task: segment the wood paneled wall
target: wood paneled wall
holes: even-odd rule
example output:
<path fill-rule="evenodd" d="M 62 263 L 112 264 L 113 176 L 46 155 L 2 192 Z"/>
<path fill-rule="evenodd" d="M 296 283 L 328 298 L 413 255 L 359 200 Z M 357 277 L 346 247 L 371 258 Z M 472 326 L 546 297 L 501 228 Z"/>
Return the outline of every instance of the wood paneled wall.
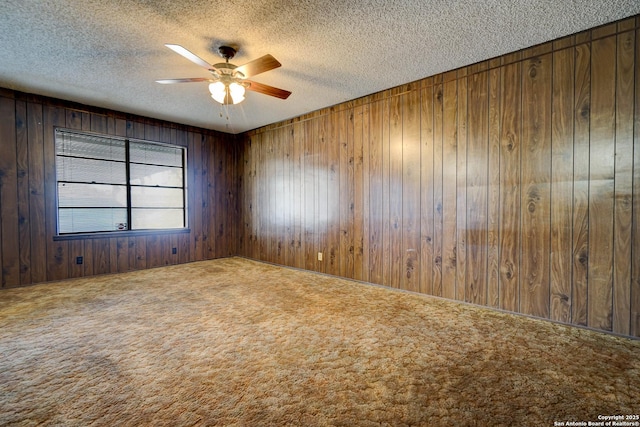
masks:
<path fill-rule="evenodd" d="M 279 264 L 346 277 L 632 336 L 640 336 L 640 18 L 636 17 L 425 79 L 240 135 L 233 136 L 0 89 L 0 256 L 2 288 L 81 276 L 141 269 L 238 254 Z M 54 126 L 148 139 L 188 146 L 189 233 L 54 241 L 55 211 Z M 75 263 L 76 255 L 85 257 L 82 266 Z"/>
<path fill-rule="evenodd" d="M 237 150 L 232 136 L 140 117 L 86 107 L 52 99 L 0 89 L 0 256 L 2 288 L 97 274 L 121 272 L 233 255 L 236 251 Z M 188 151 L 189 233 L 154 234 L 141 236 L 54 240 L 56 223 L 54 126 L 98 132 L 103 134 L 132 137 L 187 146 Z M 75 261 L 77 256 L 83 256 L 85 262 L 79 266 Z"/>
<path fill-rule="evenodd" d="M 640 19 L 633 18 L 439 75 L 243 134 L 239 156 L 240 194 L 239 254 L 252 258 L 317 271 L 632 336 L 640 336 L 640 29 Z"/>

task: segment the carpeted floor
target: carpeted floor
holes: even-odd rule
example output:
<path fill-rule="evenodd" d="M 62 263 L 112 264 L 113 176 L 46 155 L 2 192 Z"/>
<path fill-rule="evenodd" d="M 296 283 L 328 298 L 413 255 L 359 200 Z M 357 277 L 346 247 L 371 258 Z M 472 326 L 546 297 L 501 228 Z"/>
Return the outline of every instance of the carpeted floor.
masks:
<path fill-rule="evenodd" d="M 437 299 L 236 258 L 228 258 L 124 274 L 88 278 L 0 291 L 0 425 L 142 425 L 165 426 L 215 425 L 262 426 L 382 426 L 425 425 L 432 426 L 553 426 L 554 422 L 597 421 L 599 415 L 640 414 L 640 342 Z"/>

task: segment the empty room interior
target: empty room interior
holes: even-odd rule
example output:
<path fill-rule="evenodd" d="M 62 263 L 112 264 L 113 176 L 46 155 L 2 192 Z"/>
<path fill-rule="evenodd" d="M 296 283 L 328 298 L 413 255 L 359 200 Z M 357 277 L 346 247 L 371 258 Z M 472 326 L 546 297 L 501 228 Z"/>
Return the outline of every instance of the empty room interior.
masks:
<path fill-rule="evenodd" d="M 418 0 L 209 2 L 200 0 L 34 1 L 3 0 L 0 21 L 0 425 L 471 426 L 640 426 L 640 4 L 636 0 L 511 2 Z"/>

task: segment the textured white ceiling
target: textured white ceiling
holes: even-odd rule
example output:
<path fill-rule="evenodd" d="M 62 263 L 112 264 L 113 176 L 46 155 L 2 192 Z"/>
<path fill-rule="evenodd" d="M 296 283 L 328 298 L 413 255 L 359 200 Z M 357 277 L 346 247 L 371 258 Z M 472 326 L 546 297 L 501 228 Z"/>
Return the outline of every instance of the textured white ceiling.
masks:
<path fill-rule="evenodd" d="M 629 16 L 640 13 L 640 0 L 365 0 L 352 1 L 328 0 L 228 0 L 224 2 L 203 0 L 0 0 L 0 86 L 191 125 L 233 133 L 245 131 L 540 43 Z M 160 85 L 153 81 L 163 78 L 208 77 L 208 72 L 164 47 L 165 43 L 180 44 L 211 63 L 221 62 L 216 48 L 223 44 L 235 44 L 241 48 L 232 62 L 239 65 L 269 53 L 282 62 L 282 67 L 257 76 L 252 80 L 292 91 L 288 100 L 282 100 L 251 92 L 242 104 L 224 107 L 210 99 L 206 83 Z"/>

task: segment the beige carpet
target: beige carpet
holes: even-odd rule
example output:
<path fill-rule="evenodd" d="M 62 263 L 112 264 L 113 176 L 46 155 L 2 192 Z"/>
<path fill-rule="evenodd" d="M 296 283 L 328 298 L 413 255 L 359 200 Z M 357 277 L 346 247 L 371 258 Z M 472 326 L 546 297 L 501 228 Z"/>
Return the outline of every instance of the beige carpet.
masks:
<path fill-rule="evenodd" d="M 382 426 L 425 425 L 434 426 L 551 426 L 560 421 L 596 421 L 600 415 L 640 414 L 640 342 L 427 297 L 269 265 L 239 258 L 229 258 L 117 275 L 102 276 L 0 291 L 0 425 L 126 425 L 181 426 L 200 425 L 279 426 Z"/>

